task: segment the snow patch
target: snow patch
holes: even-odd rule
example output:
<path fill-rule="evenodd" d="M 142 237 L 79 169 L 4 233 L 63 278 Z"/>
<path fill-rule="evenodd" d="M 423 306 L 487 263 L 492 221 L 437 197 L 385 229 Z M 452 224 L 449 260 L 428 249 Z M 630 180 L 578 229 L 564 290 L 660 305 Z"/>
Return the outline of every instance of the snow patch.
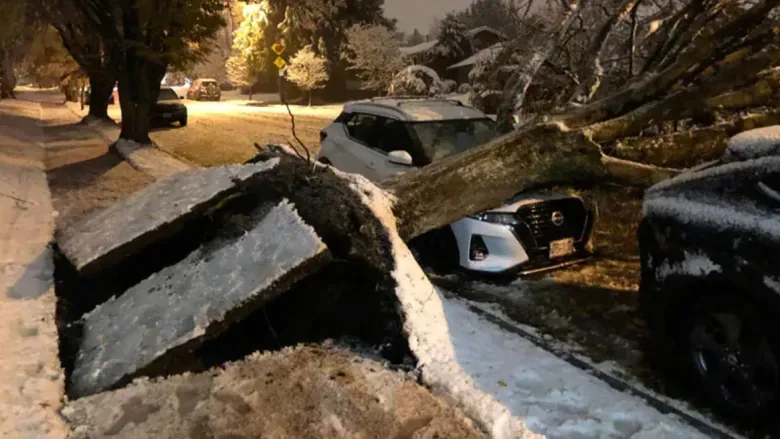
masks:
<path fill-rule="evenodd" d="M 434 288 L 398 234 L 392 209 L 393 198 L 362 177 L 338 173 L 348 180 L 351 186 L 385 226 L 393 249 L 396 265 L 393 276 L 398 285 L 396 291 L 405 319 L 405 329 L 410 347 L 418 358 L 423 380 L 426 384 L 447 394 L 455 399 L 468 416 L 472 417 L 495 439 L 544 437 L 567 438 L 573 437 L 700 438 L 706 437 L 674 417 L 662 414 L 638 398 L 615 390 L 604 383 L 526 340 L 505 331 L 479 317 L 458 301 L 447 301 L 440 291 Z"/>
<path fill-rule="evenodd" d="M 131 140 L 121 138 L 113 145 L 116 149 L 125 160 L 134 168 L 151 176 L 157 180 L 163 179 L 192 168 L 190 166 L 153 146 L 143 145 Z"/>
<path fill-rule="evenodd" d="M 690 253 L 685 250 L 683 261 L 671 264 L 666 260 L 656 271 L 656 277 L 659 282 L 671 275 L 675 275 L 679 274 L 699 277 L 703 277 L 713 273 L 722 273 L 722 267 L 714 262 L 706 255 L 702 253 Z"/>
<path fill-rule="evenodd" d="M 717 199 L 695 198 L 688 198 L 683 193 L 677 196 L 651 196 L 646 198 L 643 207 L 643 216 L 655 216 L 675 219 L 683 223 L 707 228 L 717 232 L 736 231 L 746 234 L 754 234 L 763 239 L 774 241 L 780 240 L 780 223 L 771 215 L 767 215 L 766 211 L 748 203 L 748 199 L 740 203 L 727 203 Z"/>
<path fill-rule="evenodd" d="M 776 293 L 780 294 L 780 279 L 774 278 L 776 277 L 765 276 L 763 280 L 765 285 L 769 288 Z"/>

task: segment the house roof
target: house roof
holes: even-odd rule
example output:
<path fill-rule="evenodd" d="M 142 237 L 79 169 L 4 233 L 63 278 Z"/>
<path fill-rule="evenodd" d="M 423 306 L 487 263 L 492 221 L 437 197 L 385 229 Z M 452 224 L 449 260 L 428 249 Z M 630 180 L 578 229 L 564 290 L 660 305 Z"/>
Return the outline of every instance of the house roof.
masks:
<path fill-rule="evenodd" d="M 422 53 L 426 52 L 435 46 L 439 42 L 436 39 L 431 41 L 425 42 L 414 46 L 404 47 L 400 48 L 400 51 L 403 56 L 411 56 Z"/>
<path fill-rule="evenodd" d="M 467 31 L 466 34 L 469 38 L 474 38 L 478 34 L 484 32 L 489 32 L 505 40 L 508 39 L 506 35 L 501 32 L 494 29 L 488 26 L 481 26 Z"/>
<path fill-rule="evenodd" d="M 438 38 L 430 41 L 424 42 L 413 46 L 401 47 L 400 50 L 402 56 L 412 56 L 426 52 L 433 48 L 438 42 Z M 470 39 L 472 39 L 482 32 L 489 32 L 499 37 L 504 40 L 508 38 L 502 33 L 488 26 L 481 26 L 476 28 L 466 31 L 465 35 Z"/>
<path fill-rule="evenodd" d="M 503 47 L 503 43 L 498 43 L 494 45 L 482 50 L 467 58 L 457 63 L 447 67 L 447 70 L 470 66 L 476 65 L 476 62 L 483 58 L 497 54 Z"/>

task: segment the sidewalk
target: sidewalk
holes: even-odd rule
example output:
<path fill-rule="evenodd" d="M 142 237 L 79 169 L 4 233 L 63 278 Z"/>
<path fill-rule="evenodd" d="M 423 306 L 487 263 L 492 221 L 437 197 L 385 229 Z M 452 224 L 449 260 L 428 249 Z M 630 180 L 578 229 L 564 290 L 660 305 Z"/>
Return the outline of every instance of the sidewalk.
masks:
<path fill-rule="evenodd" d="M 21 439 L 64 438 L 68 429 L 58 414 L 63 398 L 63 374 L 60 368 L 55 313 L 56 301 L 53 285 L 54 270 L 51 250 L 47 247 L 53 238 L 54 226 L 51 198 L 44 170 L 45 154 L 42 131 L 38 123 L 41 116 L 41 106 L 37 103 L 15 100 L 2 100 L 0 104 L 0 275 L 0 339 L 2 343 L 0 362 L 0 436 Z"/>

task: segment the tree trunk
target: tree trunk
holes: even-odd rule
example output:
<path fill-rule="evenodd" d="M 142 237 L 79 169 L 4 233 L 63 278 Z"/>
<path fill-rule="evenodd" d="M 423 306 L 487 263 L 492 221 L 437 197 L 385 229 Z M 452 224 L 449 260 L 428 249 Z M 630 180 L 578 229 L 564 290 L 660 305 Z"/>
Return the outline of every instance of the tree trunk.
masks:
<path fill-rule="evenodd" d="M 16 78 L 13 69 L 13 64 L 10 57 L 10 52 L 3 50 L 0 53 L 0 98 L 15 98 L 14 90 L 16 83 Z"/>
<path fill-rule="evenodd" d="M 311 107 L 312 103 L 312 95 L 313 91 L 311 90 L 309 90 L 308 97 L 308 107 Z"/>
<path fill-rule="evenodd" d="M 465 216 L 498 206 L 520 192 L 560 184 L 575 184 L 581 182 L 609 182 L 646 187 L 678 174 L 676 170 L 650 166 L 605 156 L 599 145 L 593 142 L 585 130 L 570 131 L 557 124 L 546 124 L 510 133 L 487 144 L 460 154 L 454 155 L 420 169 L 396 176 L 382 182 L 380 186 L 397 197 L 394 212 L 398 219 L 401 236 L 405 239 L 410 239 L 430 230 L 452 223 Z M 432 203 L 431 200 L 445 200 L 447 203 Z"/>
<path fill-rule="evenodd" d="M 98 73 L 93 73 L 89 75 L 90 91 L 90 97 L 89 112 L 86 118 L 111 121 L 107 111 L 109 102 L 115 82 L 115 78 L 106 76 L 103 72 Z"/>

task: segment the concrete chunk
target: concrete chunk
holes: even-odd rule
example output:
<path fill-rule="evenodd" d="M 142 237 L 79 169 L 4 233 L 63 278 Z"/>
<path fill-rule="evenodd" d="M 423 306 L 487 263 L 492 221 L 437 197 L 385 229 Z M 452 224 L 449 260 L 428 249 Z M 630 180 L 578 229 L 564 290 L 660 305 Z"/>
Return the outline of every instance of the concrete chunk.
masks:
<path fill-rule="evenodd" d="M 59 238 L 60 250 L 80 272 L 91 272 L 115 264 L 144 246 L 175 232 L 182 224 L 206 210 L 220 200 L 236 186 L 236 181 L 244 181 L 253 175 L 272 169 L 279 160 L 270 160 L 266 162 L 249 165 L 236 165 L 186 171 L 154 184 L 87 218 L 73 227 L 64 231 Z"/>
<path fill-rule="evenodd" d="M 205 339 L 206 334 L 214 335 L 245 316 L 279 293 L 279 289 L 297 280 L 326 248 L 313 229 L 302 220 L 289 202 L 285 199 L 241 236 L 223 241 L 206 243 L 177 264 L 169 266 L 129 289 L 124 294 L 101 305 L 84 317 L 82 341 L 75 362 L 70 393 L 77 397 L 88 395 L 119 385 L 156 361 L 165 362 L 164 356 L 174 357 L 172 350 L 184 348 L 191 349 Z"/>

